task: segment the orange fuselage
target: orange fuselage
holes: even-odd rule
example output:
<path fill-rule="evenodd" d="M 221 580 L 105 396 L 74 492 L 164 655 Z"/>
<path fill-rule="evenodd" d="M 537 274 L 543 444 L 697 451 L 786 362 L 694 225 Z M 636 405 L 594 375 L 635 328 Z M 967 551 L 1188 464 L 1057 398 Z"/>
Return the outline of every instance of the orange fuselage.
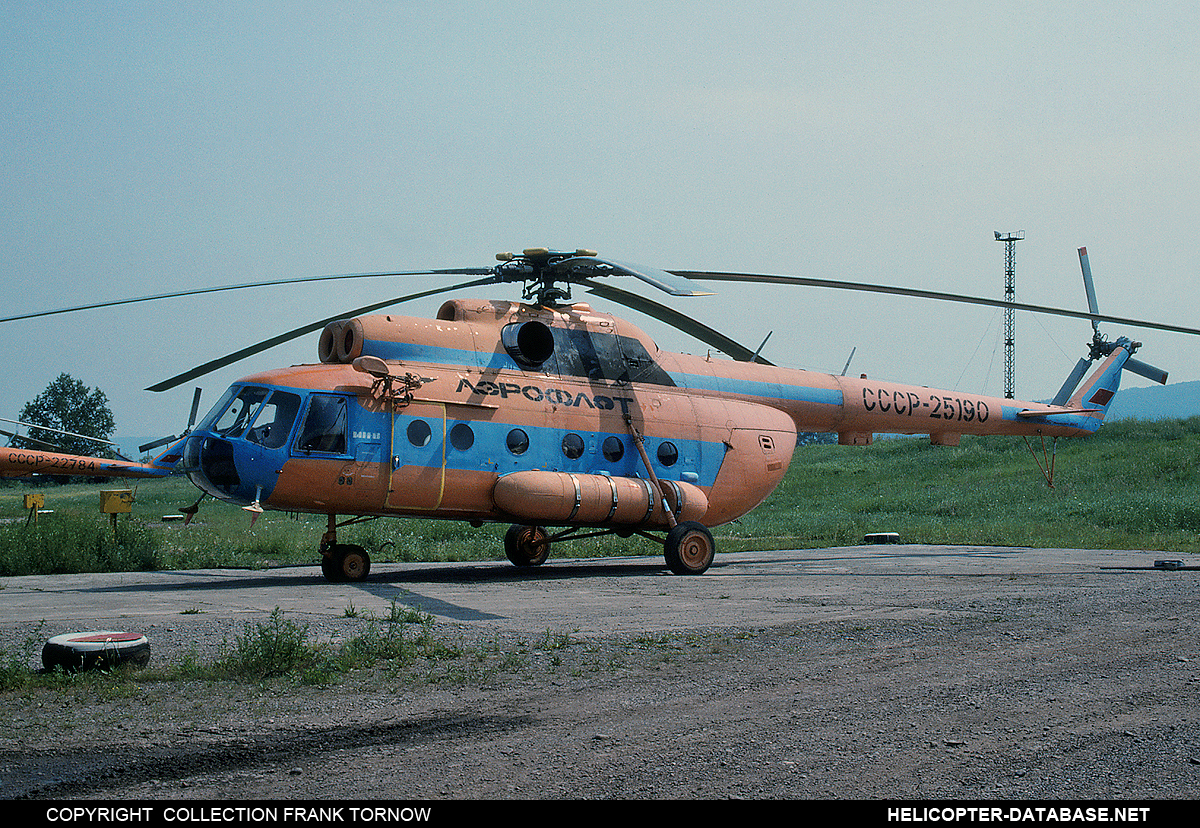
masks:
<path fill-rule="evenodd" d="M 626 321 L 580 304 L 550 309 L 510 302 L 448 301 L 433 320 L 388 315 L 363 317 L 329 324 L 318 342 L 320 363 L 258 373 L 237 382 L 195 430 L 142 469 L 148 474 L 185 470 L 202 489 L 226 501 L 285 511 L 366 515 L 402 515 L 554 525 L 663 528 L 677 519 L 718 526 L 747 513 L 771 493 L 787 470 L 799 432 L 838 432 L 840 443 L 867 444 L 875 433 L 930 434 L 935 443 L 956 445 L 960 434 L 1087 435 L 1099 426 L 1127 353 L 1119 347 L 1065 408 L 660 350 L 646 334 Z M 53 472 L 51 456 L 27 451 L 17 456 L 0 455 L 0 471 L 7 473 Z M 136 463 L 107 473 L 133 474 Z"/>

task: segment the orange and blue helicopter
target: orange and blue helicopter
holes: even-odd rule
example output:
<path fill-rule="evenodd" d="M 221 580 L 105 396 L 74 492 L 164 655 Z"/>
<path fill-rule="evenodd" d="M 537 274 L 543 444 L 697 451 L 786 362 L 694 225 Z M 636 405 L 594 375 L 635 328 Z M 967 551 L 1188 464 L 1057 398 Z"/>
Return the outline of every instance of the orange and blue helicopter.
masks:
<path fill-rule="evenodd" d="M 706 572 L 717 550 L 709 528 L 733 521 L 757 506 L 781 483 L 801 432 L 837 433 L 839 444 L 868 445 L 876 434 L 928 434 L 935 445 L 957 445 L 961 435 L 1086 436 L 1099 429 L 1125 369 L 1165 384 L 1166 372 L 1132 358 L 1140 344 L 1124 337 L 1109 341 L 1098 329 L 1102 321 L 1194 334 L 1200 330 L 1101 315 L 1097 311 L 1086 249 L 1079 250 L 1090 310 L 1083 312 L 922 290 L 789 276 L 657 270 L 600 258 L 594 251 L 534 249 L 497 255 L 496 266 L 297 279 L 307 281 L 387 275 L 474 276 L 470 281 L 423 291 L 312 323 L 149 387 L 164 391 L 287 340 L 319 330 L 318 362 L 256 373 L 234 383 L 198 423 L 198 392 L 185 434 L 140 447 L 165 449 L 149 462 L 104 459 L 29 449 L 0 448 L 0 475 L 67 474 L 137 478 L 184 474 L 207 496 L 240 505 L 256 516 L 266 509 L 327 515 L 327 528 L 318 545 L 323 573 L 330 580 L 363 580 L 371 569 L 366 549 L 338 542 L 338 528 L 378 517 L 421 517 L 512 524 L 504 539 L 505 554 L 516 566 L 539 566 L 558 541 L 607 533 L 661 540 L 667 566 L 678 575 Z M 1050 403 L 1027 402 L 776 366 L 729 338 L 659 303 L 601 281 L 612 276 L 633 277 L 675 296 L 703 294 L 699 281 L 750 282 L 837 288 L 987 305 L 1090 319 L 1094 330 L 1090 348 Z M 647 334 L 625 320 L 570 299 L 573 284 L 677 327 L 732 358 L 662 352 Z M 523 301 L 447 300 L 432 320 L 373 313 L 395 303 L 503 281 L 524 283 Z M 2 318 L 6 322 L 35 316 L 165 298 L 167 294 Z M 177 296 L 231 289 L 223 286 L 168 295 Z"/>

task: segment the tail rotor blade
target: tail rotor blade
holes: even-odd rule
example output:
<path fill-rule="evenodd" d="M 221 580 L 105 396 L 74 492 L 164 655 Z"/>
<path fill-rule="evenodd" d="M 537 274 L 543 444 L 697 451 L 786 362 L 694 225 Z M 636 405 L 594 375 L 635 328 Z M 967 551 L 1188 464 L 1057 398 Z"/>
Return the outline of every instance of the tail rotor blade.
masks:
<path fill-rule="evenodd" d="M 143 454 L 150 450 L 173 442 L 185 436 L 190 433 L 195 423 L 198 413 L 202 390 L 200 387 L 195 387 L 188 424 L 186 429 L 182 434 L 175 436 L 170 436 L 139 446 L 138 451 Z"/>
<path fill-rule="evenodd" d="M 1051 404 L 1057 406 L 1062 406 L 1068 401 L 1091 364 L 1091 359 L 1081 358 L 1058 392 L 1053 399 Z"/>
<path fill-rule="evenodd" d="M 1096 318 L 1098 314 L 1098 304 L 1096 298 L 1093 280 L 1087 253 L 1086 247 L 1080 247 L 1078 251 L 1088 304 L 1089 310 L 1093 316 L 1092 321 L 1093 330 L 1098 332 L 1098 322 Z"/>
<path fill-rule="evenodd" d="M 154 448 L 169 444 L 178 438 L 175 436 L 170 436 L 142 445 L 138 449 L 139 453 L 144 453 Z"/>
<path fill-rule="evenodd" d="M 1168 373 L 1163 370 L 1136 359 L 1130 358 L 1124 364 L 1123 368 L 1160 384 L 1166 384 Z"/>
<path fill-rule="evenodd" d="M 198 413 L 202 390 L 199 386 L 194 389 L 194 394 L 188 423 L 187 430 L 190 432 L 195 423 Z"/>

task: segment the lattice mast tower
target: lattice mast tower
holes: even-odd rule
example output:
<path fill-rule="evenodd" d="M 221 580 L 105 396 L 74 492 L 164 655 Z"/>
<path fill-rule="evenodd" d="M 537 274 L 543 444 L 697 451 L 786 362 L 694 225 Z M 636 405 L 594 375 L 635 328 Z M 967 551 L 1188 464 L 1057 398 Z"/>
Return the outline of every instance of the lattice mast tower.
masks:
<path fill-rule="evenodd" d="M 1015 398 L 1015 316 L 1013 307 L 1007 307 L 1005 311 L 1005 398 L 1011 399 Z M 1025 238 L 1025 230 L 1003 234 L 998 231 L 994 231 L 995 240 L 1005 242 L 1005 301 L 1009 303 L 1015 302 L 1015 243 Z"/>

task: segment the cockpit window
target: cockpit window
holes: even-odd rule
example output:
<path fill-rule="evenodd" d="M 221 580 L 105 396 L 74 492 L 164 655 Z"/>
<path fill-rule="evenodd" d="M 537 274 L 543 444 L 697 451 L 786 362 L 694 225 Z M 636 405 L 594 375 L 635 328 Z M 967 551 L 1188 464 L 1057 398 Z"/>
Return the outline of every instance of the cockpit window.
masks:
<path fill-rule="evenodd" d="M 254 419 L 253 424 L 244 437 L 248 440 L 270 449 L 278 449 L 285 445 L 300 407 L 300 397 L 295 394 L 278 390 L 273 392 Z"/>
<path fill-rule="evenodd" d="M 239 389 L 235 386 L 227 391 L 224 397 L 199 426 L 198 430 L 209 430 L 225 436 L 238 437 L 253 419 L 259 408 L 269 393 L 269 389 L 260 387 L 248 386 Z"/>
<path fill-rule="evenodd" d="M 316 452 L 346 454 L 347 449 L 347 408 L 345 398 L 331 395 L 314 394 L 311 399 L 300 437 L 296 444 L 296 450 L 302 452 Z"/>

